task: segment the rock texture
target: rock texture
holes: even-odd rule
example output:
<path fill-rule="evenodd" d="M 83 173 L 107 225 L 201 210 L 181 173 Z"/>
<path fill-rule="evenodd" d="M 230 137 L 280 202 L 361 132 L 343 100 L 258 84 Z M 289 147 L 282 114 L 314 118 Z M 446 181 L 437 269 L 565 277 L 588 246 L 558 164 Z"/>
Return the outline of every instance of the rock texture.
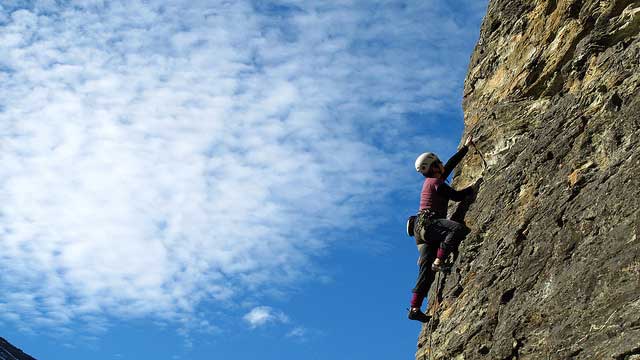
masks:
<path fill-rule="evenodd" d="M 34 358 L 26 354 L 21 350 L 17 348 L 5 340 L 4 338 L 0 337 L 0 360 L 35 360 Z"/>
<path fill-rule="evenodd" d="M 454 272 L 443 279 L 436 295 L 431 297 L 429 308 L 435 315 L 430 340 L 425 325 L 418 341 L 417 359 L 640 359 L 640 0 L 491 0 L 482 26 L 480 38 L 471 59 L 464 92 L 465 134 L 473 134 L 487 164 L 486 171 L 479 153 L 470 151 L 457 173 L 453 186 L 462 187 L 484 174 L 484 182 L 475 202 L 469 206 L 464 219 L 473 232 L 462 243 Z"/>

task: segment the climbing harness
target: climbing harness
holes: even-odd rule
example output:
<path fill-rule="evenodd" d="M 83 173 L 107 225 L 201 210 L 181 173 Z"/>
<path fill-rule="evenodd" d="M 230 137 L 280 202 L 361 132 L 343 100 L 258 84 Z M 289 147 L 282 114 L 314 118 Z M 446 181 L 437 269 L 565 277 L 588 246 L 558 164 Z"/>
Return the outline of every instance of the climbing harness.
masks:
<path fill-rule="evenodd" d="M 415 236 L 416 232 L 423 228 L 427 227 L 429 224 L 431 219 L 436 215 L 435 212 L 430 209 L 423 209 L 416 215 L 410 216 L 407 220 L 407 225 L 406 229 L 407 235 L 411 237 Z"/>
<path fill-rule="evenodd" d="M 432 346 L 432 325 L 433 319 L 438 311 L 439 303 L 437 296 L 440 286 L 441 276 L 441 272 L 438 272 L 436 276 L 436 287 L 434 293 L 434 309 L 429 321 L 427 329 L 427 340 L 428 344 L 427 355 L 427 359 L 430 360 L 433 347 Z"/>
<path fill-rule="evenodd" d="M 431 221 L 435 216 L 436 215 L 434 211 L 430 209 L 422 209 L 417 216 L 416 223 L 415 225 L 418 230 L 425 228 L 431 223 Z"/>
<path fill-rule="evenodd" d="M 423 239 L 418 235 L 422 229 L 424 229 L 430 225 L 431 221 L 436 215 L 434 211 L 430 209 L 422 209 L 417 215 L 413 215 L 408 218 L 407 223 L 407 235 L 411 237 L 415 237 L 416 245 L 424 244 L 426 239 Z"/>

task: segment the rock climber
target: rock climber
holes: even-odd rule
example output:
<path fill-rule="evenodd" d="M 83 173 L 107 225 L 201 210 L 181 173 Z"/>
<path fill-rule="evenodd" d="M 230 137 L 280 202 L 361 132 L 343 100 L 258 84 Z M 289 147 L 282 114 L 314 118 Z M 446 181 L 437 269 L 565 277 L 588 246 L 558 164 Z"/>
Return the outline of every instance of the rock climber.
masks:
<path fill-rule="evenodd" d="M 433 153 L 428 152 L 422 154 L 416 159 L 415 167 L 425 178 L 420 197 L 420 208 L 413 231 L 420 256 L 418 260 L 419 273 L 412 296 L 408 315 L 409 319 L 428 323 L 429 317 L 421 309 L 423 301 L 428 292 L 437 272 L 442 270 L 443 264 L 449 253 L 456 248 L 459 243 L 467 234 L 469 230 L 466 226 L 458 222 L 447 219 L 448 200 L 461 201 L 477 192 L 479 182 L 473 185 L 458 191 L 450 187 L 445 181 L 468 151 L 468 147 L 474 143 L 470 135 L 466 140 L 463 147 L 443 165 L 439 158 Z"/>

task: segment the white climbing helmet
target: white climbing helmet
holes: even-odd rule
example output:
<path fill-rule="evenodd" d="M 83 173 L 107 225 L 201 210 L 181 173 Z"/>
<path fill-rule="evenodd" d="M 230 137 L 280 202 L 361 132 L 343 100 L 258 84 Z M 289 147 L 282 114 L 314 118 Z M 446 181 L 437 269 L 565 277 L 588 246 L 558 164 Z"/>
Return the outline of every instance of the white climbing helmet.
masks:
<path fill-rule="evenodd" d="M 429 152 L 421 154 L 416 160 L 415 163 L 415 167 L 418 172 L 423 173 L 427 172 L 430 168 L 432 164 L 438 161 L 439 163 L 440 159 L 433 153 Z"/>

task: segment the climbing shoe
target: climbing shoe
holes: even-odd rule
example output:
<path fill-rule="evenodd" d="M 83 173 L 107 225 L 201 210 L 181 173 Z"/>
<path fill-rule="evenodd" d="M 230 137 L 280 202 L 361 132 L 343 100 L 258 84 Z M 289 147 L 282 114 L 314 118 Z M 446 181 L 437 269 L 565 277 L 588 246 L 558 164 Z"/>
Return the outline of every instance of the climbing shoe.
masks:
<path fill-rule="evenodd" d="M 440 259 L 436 259 L 436 261 L 434 261 L 431 267 L 431 269 L 435 272 L 437 272 L 442 271 L 443 267 L 443 263 L 441 261 L 437 261 Z"/>
<path fill-rule="evenodd" d="M 409 319 L 414 320 L 421 321 L 419 322 L 425 323 L 429 322 L 430 318 L 429 316 L 425 314 L 419 309 L 409 309 L 408 316 Z"/>
<path fill-rule="evenodd" d="M 453 265 L 449 263 L 438 263 L 434 262 L 431 267 L 431 269 L 435 272 L 442 272 L 446 274 L 452 273 L 451 272 Z"/>

